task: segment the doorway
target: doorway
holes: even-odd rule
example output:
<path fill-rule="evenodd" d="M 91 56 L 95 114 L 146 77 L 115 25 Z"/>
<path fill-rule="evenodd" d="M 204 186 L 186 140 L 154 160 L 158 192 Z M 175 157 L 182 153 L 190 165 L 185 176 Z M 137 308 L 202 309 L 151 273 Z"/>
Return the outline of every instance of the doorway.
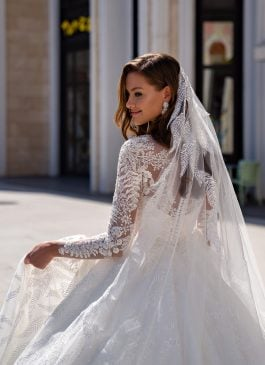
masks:
<path fill-rule="evenodd" d="M 79 0 L 74 2 L 69 0 L 61 0 L 61 126 L 60 130 L 61 142 L 61 175 L 72 175 L 89 176 L 89 170 L 90 158 L 89 113 L 89 33 L 90 29 L 89 18 L 89 4 L 87 0 Z"/>

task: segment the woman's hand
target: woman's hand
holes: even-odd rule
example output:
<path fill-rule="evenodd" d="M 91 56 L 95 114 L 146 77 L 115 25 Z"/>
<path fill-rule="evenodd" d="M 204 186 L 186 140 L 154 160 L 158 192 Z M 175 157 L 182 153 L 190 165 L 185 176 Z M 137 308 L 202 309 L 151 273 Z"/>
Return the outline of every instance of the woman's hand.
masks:
<path fill-rule="evenodd" d="M 44 269 L 50 262 L 54 257 L 58 256 L 58 244 L 54 241 L 50 242 L 49 240 L 48 242 L 44 242 L 36 245 L 26 256 L 24 260 L 25 265 L 26 264 L 31 264 L 37 268 L 42 269 Z"/>

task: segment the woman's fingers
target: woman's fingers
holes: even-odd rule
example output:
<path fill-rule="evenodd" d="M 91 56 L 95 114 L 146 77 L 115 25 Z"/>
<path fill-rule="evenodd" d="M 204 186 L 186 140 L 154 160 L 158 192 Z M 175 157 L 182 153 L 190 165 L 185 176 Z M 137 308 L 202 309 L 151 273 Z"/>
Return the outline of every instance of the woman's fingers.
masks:
<path fill-rule="evenodd" d="M 25 258 L 24 259 L 24 264 L 30 264 L 30 260 L 29 255 L 31 254 L 27 254 Z"/>
<path fill-rule="evenodd" d="M 45 243 L 38 244 L 35 246 L 33 248 L 26 256 L 24 259 L 24 263 L 27 264 L 25 265 L 30 264 L 39 269 L 45 269 L 45 268 L 49 263 L 52 260 L 53 256 L 51 255 L 50 244 L 47 242 L 43 242 Z"/>
<path fill-rule="evenodd" d="M 50 262 L 55 256 L 55 252 L 54 247 L 55 242 L 54 241 L 48 242 L 49 241 L 41 243 L 33 247 L 33 249 L 25 256 L 24 261 L 25 264 L 30 264 L 40 269 L 44 269 Z"/>
<path fill-rule="evenodd" d="M 37 246 L 36 244 L 26 256 L 25 255 L 24 262 L 26 264 L 32 264 L 31 260 L 32 254 L 33 256 L 36 250 L 40 245 L 39 243 Z"/>

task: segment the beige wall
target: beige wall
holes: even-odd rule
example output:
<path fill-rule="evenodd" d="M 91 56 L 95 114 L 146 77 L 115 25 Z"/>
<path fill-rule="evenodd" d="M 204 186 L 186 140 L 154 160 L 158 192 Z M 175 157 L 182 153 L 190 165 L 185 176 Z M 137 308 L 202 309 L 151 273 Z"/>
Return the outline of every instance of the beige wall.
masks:
<path fill-rule="evenodd" d="M 6 72 L 7 108 L 6 112 L 7 146 L 7 175 L 11 176 L 20 175 L 37 175 L 48 174 L 49 142 L 49 107 L 48 32 L 48 0 L 7 0 L 6 5 Z"/>

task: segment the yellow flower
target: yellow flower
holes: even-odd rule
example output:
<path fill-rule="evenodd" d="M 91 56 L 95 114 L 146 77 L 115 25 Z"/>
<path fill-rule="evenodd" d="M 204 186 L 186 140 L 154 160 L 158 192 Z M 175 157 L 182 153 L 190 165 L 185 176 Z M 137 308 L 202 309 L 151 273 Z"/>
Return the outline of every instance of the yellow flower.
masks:
<path fill-rule="evenodd" d="M 64 30 L 66 30 L 70 24 L 68 20 L 64 20 L 61 25 L 61 29 Z"/>
<path fill-rule="evenodd" d="M 80 32 L 89 32 L 91 29 L 91 24 L 90 19 L 89 17 L 81 16 L 77 19 L 73 19 L 70 23 L 68 20 L 64 20 L 61 24 L 61 28 L 63 31 L 65 35 L 70 36 L 79 31 Z"/>
<path fill-rule="evenodd" d="M 81 16 L 79 18 L 79 22 L 81 23 L 85 23 L 87 21 L 87 17 Z"/>
<path fill-rule="evenodd" d="M 79 22 L 77 20 L 73 20 L 71 23 L 72 28 L 76 30 L 77 30 L 79 26 Z"/>
<path fill-rule="evenodd" d="M 84 32 L 85 30 L 85 25 L 83 24 L 79 24 L 79 30 L 80 32 Z"/>
<path fill-rule="evenodd" d="M 74 30 L 72 26 L 70 25 L 66 30 L 66 35 L 70 36 L 74 34 L 75 31 Z"/>

